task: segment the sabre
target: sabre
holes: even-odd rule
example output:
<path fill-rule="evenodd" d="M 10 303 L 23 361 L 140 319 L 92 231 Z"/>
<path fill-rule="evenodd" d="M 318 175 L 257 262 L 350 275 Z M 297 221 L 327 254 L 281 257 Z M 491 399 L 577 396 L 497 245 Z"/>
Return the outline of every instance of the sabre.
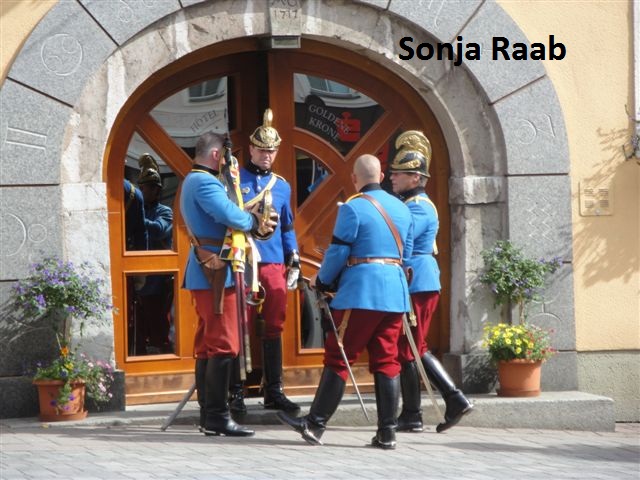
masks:
<path fill-rule="evenodd" d="M 370 421 L 368 414 L 366 409 L 352 370 L 350 367 L 342 342 L 340 339 L 336 326 L 325 296 L 322 292 L 318 292 L 318 306 L 325 314 L 330 321 L 334 334 L 336 337 L 337 344 L 349 374 L 352 383 L 360 403 L 362 410 L 367 421 Z"/>
<path fill-rule="evenodd" d="M 164 422 L 161 427 L 161 431 L 165 431 L 173 422 L 189 400 L 195 391 L 196 389 L 196 385 L 194 382 L 192 385 L 175 409 L 167 418 Z"/>
<path fill-rule="evenodd" d="M 437 403 L 432 389 L 425 370 L 419 355 L 418 350 L 413 337 L 407 316 L 405 313 L 403 316 L 403 325 L 405 334 L 407 337 L 408 342 L 415 359 L 417 368 L 421 378 L 427 390 L 429 396 L 436 411 L 440 417 L 444 419 L 444 417 Z"/>

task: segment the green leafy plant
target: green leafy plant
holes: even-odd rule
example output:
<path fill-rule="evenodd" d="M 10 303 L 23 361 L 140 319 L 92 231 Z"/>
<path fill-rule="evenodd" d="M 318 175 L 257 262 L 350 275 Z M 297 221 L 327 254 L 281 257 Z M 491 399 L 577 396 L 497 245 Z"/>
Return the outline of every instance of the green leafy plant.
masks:
<path fill-rule="evenodd" d="M 109 299 L 103 292 L 105 283 L 96 277 L 87 261 L 77 265 L 50 256 L 39 263 L 32 264 L 29 276 L 15 283 L 12 290 L 13 306 L 19 313 L 20 322 L 27 328 L 52 328 L 60 339 L 61 346 L 69 346 L 71 339 L 71 324 L 73 319 L 79 320 L 79 331 L 81 337 L 87 321 L 100 322 L 101 314 L 109 310 L 111 306 Z"/>
<path fill-rule="evenodd" d="M 525 323 L 517 325 L 513 325 L 502 323 L 495 325 L 485 325 L 484 330 L 483 345 L 488 351 L 491 358 L 494 362 L 518 359 L 537 361 L 543 361 L 549 358 L 557 352 L 551 347 L 550 334 L 551 332 L 534 325 Z"/>
<path fill-rule="evenodd" d="M 507 240 L 500 240 L 491 248 L 484 250 L 481 254 L 484 261 L 484 268 L 478 280 L 490 289 L 494 296 L 494 306 L 510 303 L 518 306 L 519 316 L 519 323 L 524 323 L 526 316 L 526 308 L 530 302 L 541 298 L 540 293 L 546 286 L 549 275 L 556 272 L 561 264 L 561 259 L 557 257 L 551 260 L 526 258 L 521 250 Z"/>
<path fill-rule="evenodd" d="M 37 364 L 33 380 L 59 380 L 64 382 L 56 399 L 52 401 L 57 410 L 64 410 L 72 399 L 72 385 L 82 381 L 85 385 L 86 395 L 98 404 L 108 401 L 112 395 L 108 390 L 113 380 L 113 371 L 110 365 L 104 362 L 92 360 L 72 346 L 72 321 L 79 320 L 78 331 L 81 338 L 87 322 L 102 323 L 103 314 L 111 308 L 109 298 L 104 292 L 104 282 L 97 278 L 87 262 L 76 265 L 71 262 L 66 262 L 54 257 L 49 257 L 38 263 L 32 265 L 28 278 L 17 281 L 12 290 L 12 305 L 16 312 L 14 316 L 21 327 L 21 335 L 31 330 L 51 328 L 54 332 L 59 352 L 53 360 L 45 364 L 41 362 Z"/>

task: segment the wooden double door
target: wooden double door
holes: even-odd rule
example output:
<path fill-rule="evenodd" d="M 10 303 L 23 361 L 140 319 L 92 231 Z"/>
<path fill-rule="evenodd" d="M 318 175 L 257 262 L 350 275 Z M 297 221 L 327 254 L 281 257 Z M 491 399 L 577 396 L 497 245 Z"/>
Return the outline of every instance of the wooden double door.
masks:
<path fill-rule="evenodd" d="M 127 373 L 127 400 L 129 404 L 177 400 L 192 383 L 194 330 L 197 321 L 189 292 L 181 289 L 182 273 L 190 247 L 179 209 L 180 183 L 190 169 L 196 139 L 207 130 L 230 132 L 234 151 L 241 164 L 248 160 L 248 137 L 261 122 L 266 107 L 274 112 L 274 125 L 283 139 L 273 169 L 291 183 L 296 233 L 301 255 L 303 275 L 309 279 L 317 270 L 322 252 L 330 242 L 338 204 L 356 192 L 349 178 L 354 160 L 363 153 L 376 153 L 385 168 L 395 155 L 394 139 L 405 129 L 420 129 L 429 137 L 434 151 L 427 190 L 440 210 L 439 261 L 442 272 L 443 294 L 429 337 L 430 347 L 437 352 L 448 351 L 449 222 L 448 199 L 448 156 L 441 129 L 424 101 L 408 83 L 374 62 L 347 50 L 306 39 L 299 50 L 260 50 L 258 40 L 248 38 L 222 44 L 193 53 L 152 76 L 133 94 L 118 116 L 108 142 L 105 175 L 108 187 L 112 284 L 115 304 L 114 321 L 117 365 Z M 289 293 L 283 344 L 284 381 L 288 393 L 308 393 L 314 389 L 322 365 L 323 337 L 315 306 L 304 288 Z M 163 183 L 157 198 L 160 212 L 173 213 L 168 225 L 164 222 L 164 239 L 141 246 L 132 241 L 131 202 L 125 181 L 135 184 L 142 170 L 138 160 L 146 152 L 155 159 Z M 255 371 L 249 378 L 250 387 L 260 385 L 260 340 L 251 338 Z M 364 357 L 355 370 L 365 386 L 369 381 Z M 153 211 L 153 198 L 146 207 L 152 222 L 163 215 Z M 150 241 L 159 228 L 152 224 L 148 231 Z"/>

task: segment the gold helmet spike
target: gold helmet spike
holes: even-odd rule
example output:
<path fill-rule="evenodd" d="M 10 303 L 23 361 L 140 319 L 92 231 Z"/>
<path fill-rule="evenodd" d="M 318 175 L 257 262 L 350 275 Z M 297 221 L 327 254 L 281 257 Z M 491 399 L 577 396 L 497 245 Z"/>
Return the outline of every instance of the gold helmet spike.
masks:
<path fill-rule="evenodd" d="M 273 113 L 271 109 L 267 108 L 264 113 L 263 118 L 263 126 L 266 128 L 271 127 L 271 126 L 273 119 Z"/>
<path fill-rule="evenodd" d="M 281 139 L 276 129 L 271 126 L 273 121 L 273 113 L 271 109 L 267 108 L 264 113 L 263 120 L 263 125 L 257 128 L 250 137 L 251 143 L 255 146 L 262 149 L 274 150 L 277 149 L 281 142 Z"/>
<path fill-rule="evenodd" d="M 144 153 L 139 157 L 138 162 L 140 169 L 140 173 L 138 177 L 138 185 L 149 183 L 152 183 L 162 188 L 162 182 L 159 170 L 159 165 L 150 153 Z"/>
<path fill-rule="evenodd" d="M 428 173 L 432 155 L 432 149 L 429 141 L 421 131 L 414 130 L 410 130 L 404 132 L 397 137 L 395 144 L 397 152 L 390 167 L 390 172 L 405 173 L 417 173 L 427 177 L 431 177 Z"/>

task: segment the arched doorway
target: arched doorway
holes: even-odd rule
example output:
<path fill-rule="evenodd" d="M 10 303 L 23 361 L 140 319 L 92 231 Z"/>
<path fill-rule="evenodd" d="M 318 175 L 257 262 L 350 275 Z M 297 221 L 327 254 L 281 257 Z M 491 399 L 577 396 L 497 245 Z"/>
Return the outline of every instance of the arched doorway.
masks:
<path fill-rule="evenodd" d="M 354 193 L 349 178 L 353 160 L 362 153 L 377 153 L 384 165 L 393 157 L 396 134 L 405 129 L 421 129 L 429 136 L 435 155 L 427 190 L 439 209 L 440 223 L 439 245 L 444 293 L 429 338 L 432 349 L 441 354 L 449 350 L 448 283 L 450 278 L 448 189 L 449 161 L 442 132 L 431 111 L 410 85 L 379 65 L 349 51 L 305 38 L 299 50 L 261 50 L 257 39 L 248 38 L 226 42 L 193 53 L 156 73 L 137 89 L 118 114 L 107 145 L 107 182 L 113 293 L 117 310 L 114 316 L 116 362 L 127 374 L 127 400 L 129 404 L 178 399 L 192 381 L 192 346 L 195 315 L 188 292 L 179 289 L 189 244 L 178 208 L 179 182 L 189 170 L 196 138 L 207 129 L 229 130 L 238 160 L 246 159 L 249 135 L 261 121 L 261 114 L 268 105 L 275 113 L 274 123 L 283 140 L 274 170 L 291 182 L 297 236 L 306 278 L 313 274 L 330 239 L 338 202 Z M 160 202 L 173 210 L 171 241 L 144 251 L 127 244 L 125 178 L 135 182 L 138 172 L 137 158 L 143 153 L 150 153 L 158 162 L 164 186 Z M 316 386 L 316 376 L 322 364 L 322 336 L 306 311 L 300 291 L 290 293 L 283 344 L 285 384 L 290 393 L 306 393 Z M 152 328 L 166 330 L 164 345 L 154 345 L 148 337 L 149 321 L 144 298 L 145 286 L 160 282 L 165 288 L 164 298 L 171 300 L 153 311 Z M 249 381 L 256 387 L 259 383 L 260 351 L 252 352 L 257 372 Z M 355 369 L 364 386 L 371 382 L 364 362 Z"/>

